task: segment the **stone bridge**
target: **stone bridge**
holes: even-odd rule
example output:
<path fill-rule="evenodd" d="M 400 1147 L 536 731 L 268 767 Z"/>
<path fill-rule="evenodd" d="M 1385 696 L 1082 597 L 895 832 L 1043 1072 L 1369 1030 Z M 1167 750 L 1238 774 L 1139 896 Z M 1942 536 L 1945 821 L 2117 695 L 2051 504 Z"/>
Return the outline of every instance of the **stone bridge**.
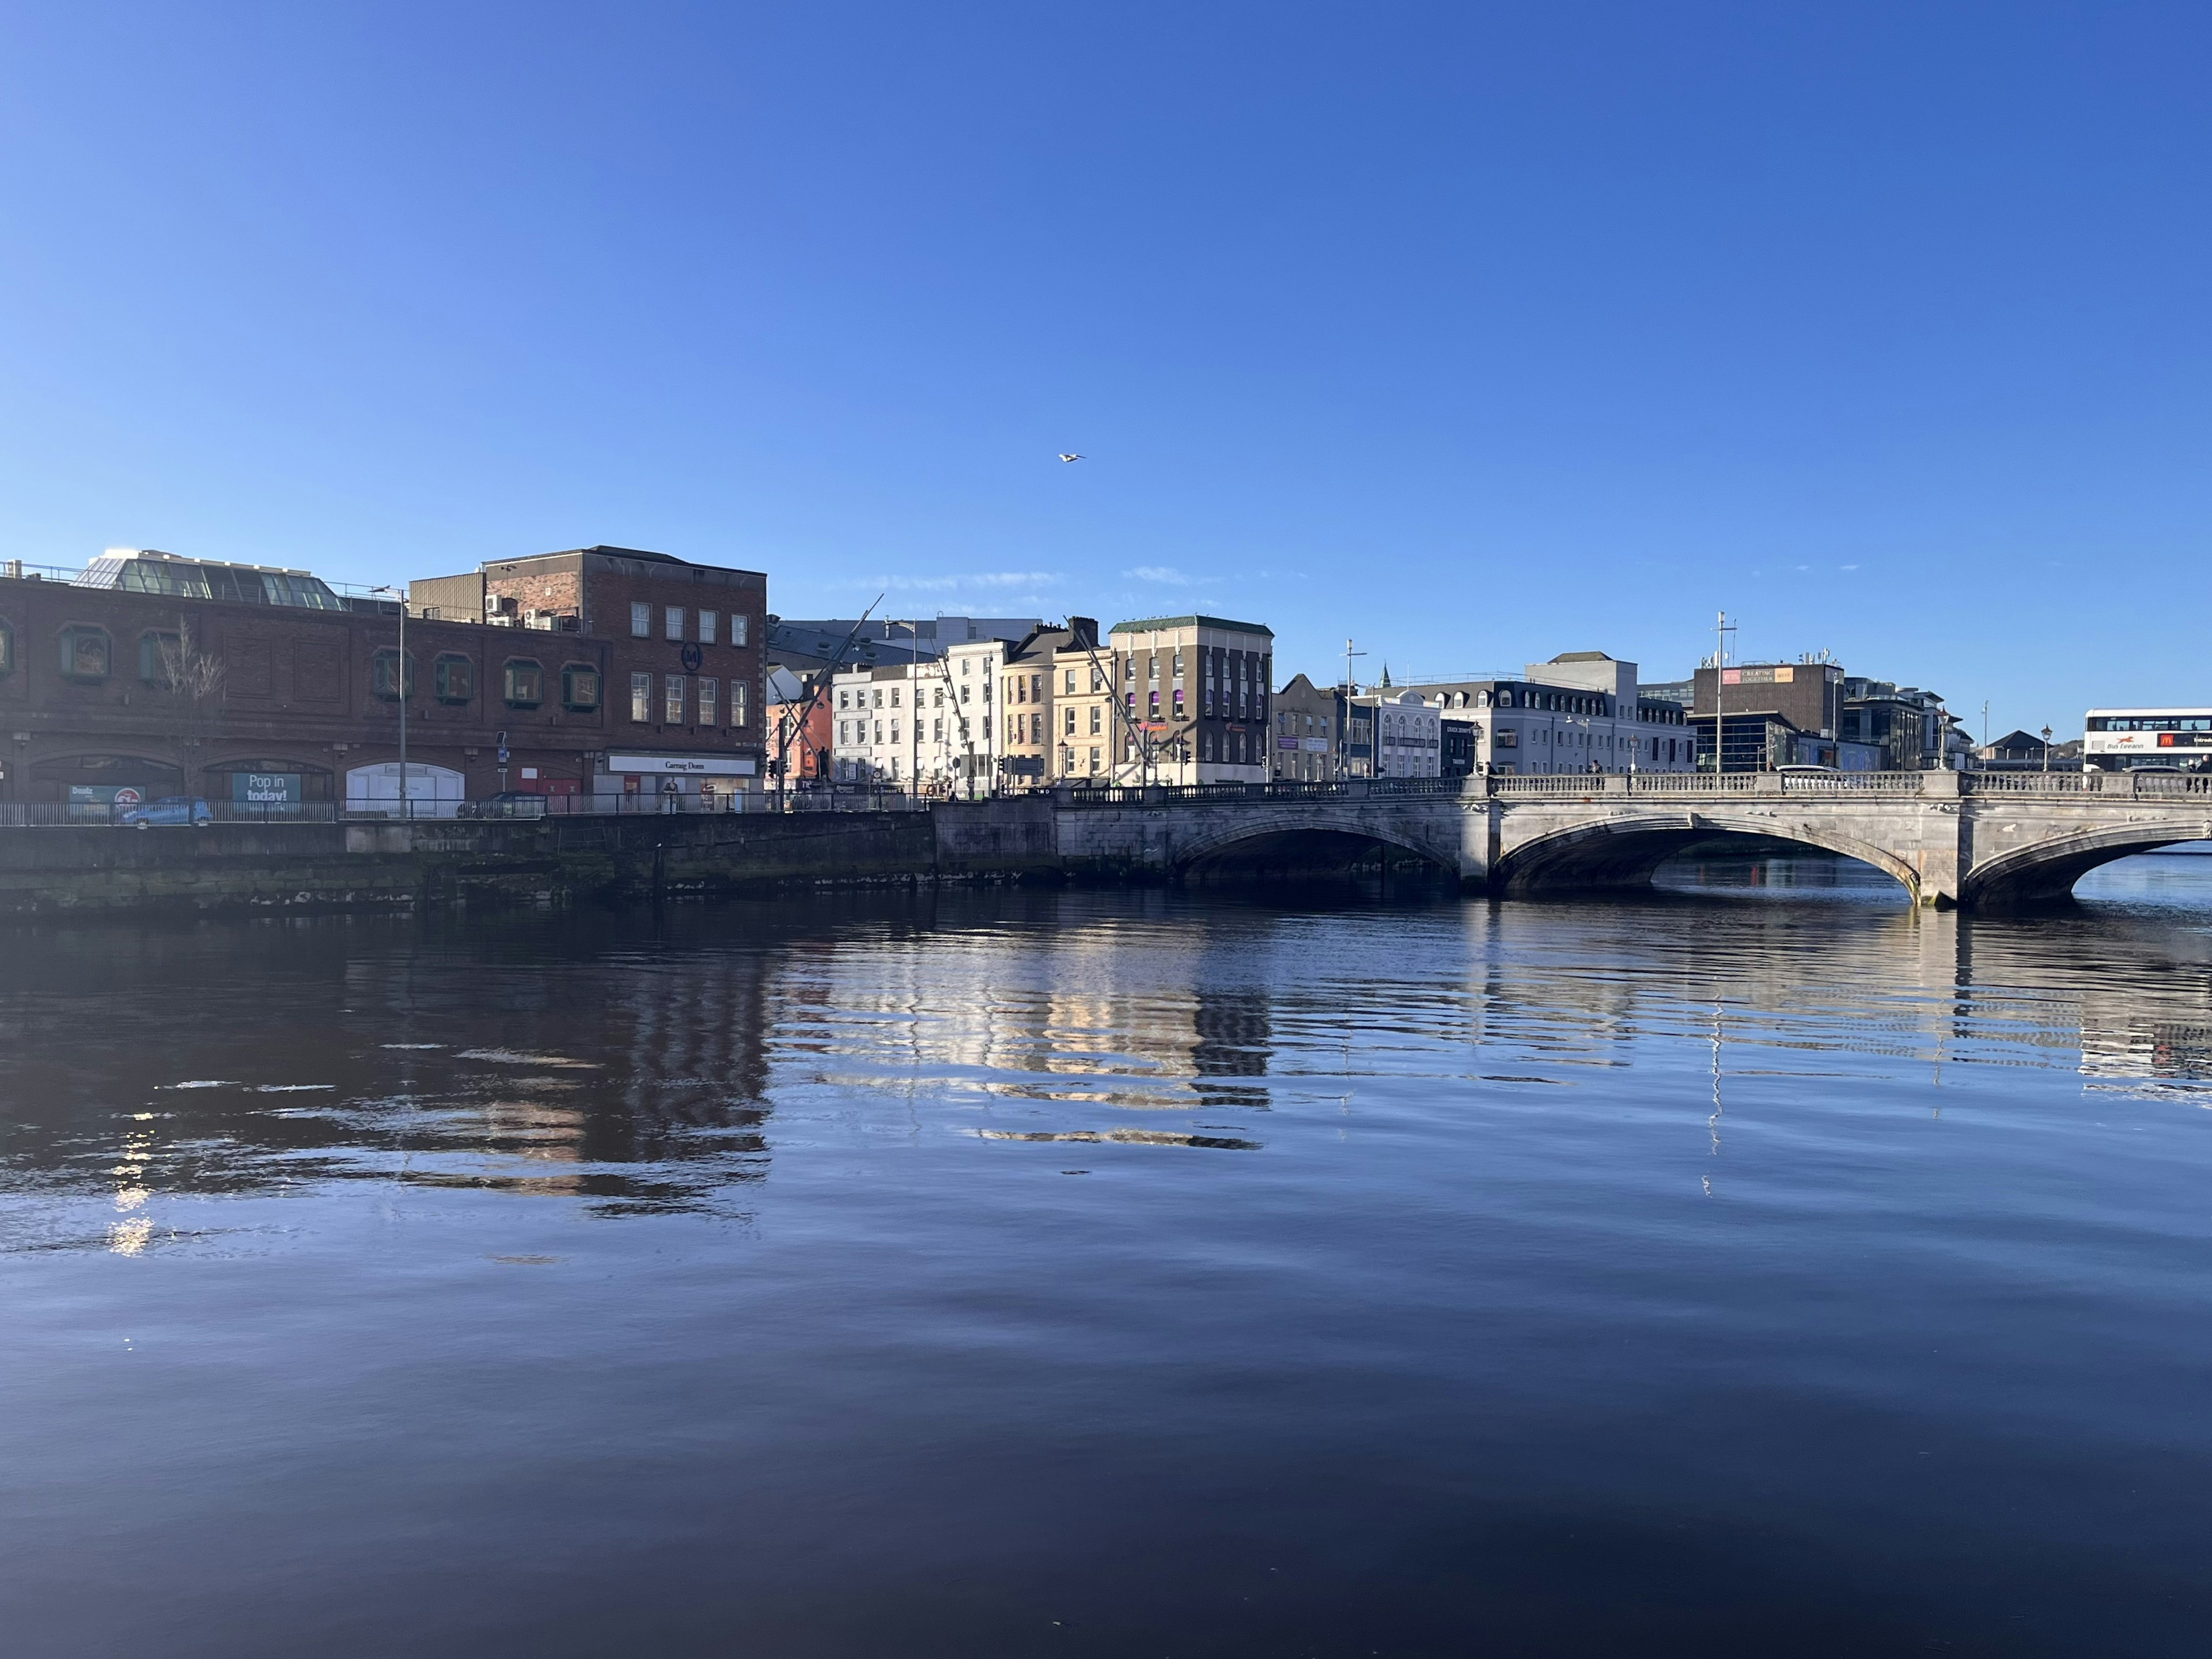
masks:
<path fill-rule="evenodd" d="M 1064 790 L 1020 803 L 1035 846 L 1048 811 L 1053 854 L 1071 873 L 1152 873 L 1180 879 L 1232 872 L 1297 873 L 1346 867 L 1382 845 L 1414 854 L 1470 886 L 1514 894 L 1559 894 L 1645 884 L 1660 862 L 1692 843 L 1729 835 L 1768 836 L 1857 859 L 1892 875 L 1923 905 L 1997 908 L 2063 898 L 2087 870 L 2133 853 L 2212 836 L 2212 775 L 1929 773 L 1863 774 L 1625 775 Z M 957 841 L 968 809 L 954 808 L 939 835 Z"/>

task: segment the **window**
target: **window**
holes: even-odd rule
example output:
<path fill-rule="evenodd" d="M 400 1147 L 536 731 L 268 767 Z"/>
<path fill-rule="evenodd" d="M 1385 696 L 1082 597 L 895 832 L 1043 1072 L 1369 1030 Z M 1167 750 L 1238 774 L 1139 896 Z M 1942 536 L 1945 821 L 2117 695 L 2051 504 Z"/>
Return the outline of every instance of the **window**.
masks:
<path fill-rule="evenodd" d="M 680 606 L 666 606 L 665 610 L 665 638 L 672 641 L 681 641 L 684 637 L 684 609 Z"/>
<path fill-rule="evenodd" d="M 1066 694 L 1072 695 L 1076 692 L 1076 671 L 1071 668 L 1065 671 L 1064 688 Z M 1094 680 L 1096 677 L 1094 670 Z"/>
<path fill-rule="evenodd" d="M 1043 675 L 1032 675 L 1030 681 L 1030 695 L 1033 701 L 1042 702 Z"/>
<path fill-rule="evenodd" d="M 718 682 L 714 678 L 701 678 L 696 683 L 697 723 L 702 726 L 712 727 L 718 726 Z"/>
<path fill-rule="evenodd" d="M 400 699 L 402 674 L 399 654 L 394 647 L 377 650 L 372 660 L 372 693 L 378 699 L 397 702 Z M 404 667 L 404 694 L 411 697 L 416 690 L 413 659 L 410 653 Z"/>
<path fill-rule="evenodd" d="M 746 646 L 749 641 L 749 616 L 742 613 L 731 613 L 729 641 L 732 646 L 740 647 Z"/>
<path fill-rule="evenodd" d="M 1076 722 L 1077 719 L 1076 711 L 1072 706 L 1065 710 L 1064 732 L 1067 736 L 1073 737 L 1076 734 L 1077 727 Z"/>
<path fill-rule="evenodd" d="M 565 665 L 562 672 L 562 701 L 564 707 L 575 712 L 592 712 L 599 708 L 601 698 L 601 674 L 596 667 L 583 663 Z"/>
<path fill-rule="evenodd" d="M 633 672 L 630 678 L 631 720 L 637 724 L 650 723 L 652 713 L 653 677 L 647 672 Z"/>
<path fill-rule="evenodd" d="M 884 690 L 879 688 L 874 688 L 872 696 L 872 704 L 874 708 L 879 709 L 884 707 Z"/>
<path fill-rule="evenodd" d="M 704 646 L 716 644 L 719 625 L 719 612 L 703 610 L 699 612 L 698 629 L 698 641 Z"/>
<path fill-rule="evenodd" d="M 156 630 L 142 635 L 139 641 L 139 678 L 147 684 L 159 686 L 172 684 L 172 668 L 181 671 L 183 665 L 181 637 L 177 632 Z"/>
<path fill-rule="evenodd" d="M 465 705 L 473 697 L 473 663 L 468 657 L 448 653 L 438 656 L 434 662 L 434 691 L 438 702 Z"/>
<path fill-rule="evenodd" d="M 14 641 L 12 630 L 4 621 L 0 621 L 0 677 L 14 672 Z"/>
<path fill-rule="evenodd" d="M 890 707 L 896 709 L 901 706 L 901 696 L 899 688 L 894 686 L 890 692 Z"/>
<path fill-rule="evenodd" d="M 645 602 L 633 602 L 630 606 L 630 630 L 633 637 L 646 638 L 650 635 L 650 605 Z"/>
<path fill-rule="evenodd" d="M 742 729 L 747 726 L 749 708 L 748 686 L 746 682 L 733 679 L 730 684 L 729 721 L 732 727 Z"/>
<path fill-rule="evenodd" d="M 901 739 L 900 722 L 895 719 L 890 723 L 890 742 L 895 745 L 900 743 Z"/>
<path fill-rule="evenodd" d="M 111 674 L 111 639 L 105 629 L 88 626 L 75 626 L 64 629 L 60 635 L 60 671 L 64 677 L 79 681 L 102 681 Z"/>
<path fill-rule="evenodd" d="M 933 720 L 933 741 L 942 743 L 944 739 L 944 719 L 940 716 Z"/>
<path fill-rule="evenodd" d="M 1102 731 L 1102 720 L 1103 709 L 1095 704 L 1089 708 L 1089 735 L 1100 735 Z"/>
<path fill-rule="evenodd" d="M 538 662 L 529 659 L 509 659 L 504 667 L 504 693 L 506 702 L 514 708 L 537 708 L 544 700 L 544 676 L 542 667 Z"/>
<path fill-rule="evenodd" d="M 686 694 L 684 676 L 669 675 L 664 678 L 663 724 L 681 725 L 684 723 Z"/>

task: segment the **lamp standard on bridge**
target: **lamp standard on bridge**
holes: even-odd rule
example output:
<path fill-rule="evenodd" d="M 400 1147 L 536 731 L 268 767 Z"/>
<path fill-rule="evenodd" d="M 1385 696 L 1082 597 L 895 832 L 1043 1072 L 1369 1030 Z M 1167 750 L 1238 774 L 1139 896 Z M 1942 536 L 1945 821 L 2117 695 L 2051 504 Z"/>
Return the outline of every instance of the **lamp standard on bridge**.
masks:
<path fill-rule="evenodd" d="M 1723 610 L 1717 617 L 1717 650 L 1715 659 L 1715 726 L 1713 737 L 1714 770 L 1717 779 L 1724 770 L 1724 708 L 1727 637 L 1737 631 L 1735 625 L 1730 623 Z"/>
<path fill-rule="evenodd" d="M 2051 770 L 2051 741 L 2053 735 L 2053 728 L 2047 724 L 2040 729 L 2043 741 L 2042 759 L 2042 770 L 2047 775 Z"/>
<path fill-rule="evenodd" d="M 1353 648 L 1353 639 L 1347 637 L 1345 649 L 1346 670 L 1342 700 L 1339 708 L 1337 740 L 1340 781 L 1350 777 L 1348 735 L 1351 723 L 1350 714 L 1355 686 L 1352 678 L 1353 658 L 1369 654 Z M 1370 756 L 1374 747 L 1370 730 Z"/>

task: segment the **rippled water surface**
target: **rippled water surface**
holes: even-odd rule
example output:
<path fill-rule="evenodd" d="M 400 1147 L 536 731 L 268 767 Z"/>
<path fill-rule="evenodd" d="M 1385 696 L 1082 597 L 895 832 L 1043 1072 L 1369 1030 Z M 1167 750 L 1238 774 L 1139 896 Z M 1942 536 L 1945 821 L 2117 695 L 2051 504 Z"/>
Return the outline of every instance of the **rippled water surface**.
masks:
<path fill-rule="evenodd" d="M 2212 1472 L 2212 858 L 2158 857 L 2108 868 L 2069 914 L 2017 921 L 1915 914 L 1864 868 L 1820 861 L 1678 869 L 1671 893 L 1634 904 L 1518 904 L 1350 893 L 1307 903 L 1158 892 L 1019 892 L 725 904 L 649 912 L 11 933 L 0 978 L 0 1652 L 21 1656 L 2201 1653 L 2212 1618 L 2204 1537 Z"/>

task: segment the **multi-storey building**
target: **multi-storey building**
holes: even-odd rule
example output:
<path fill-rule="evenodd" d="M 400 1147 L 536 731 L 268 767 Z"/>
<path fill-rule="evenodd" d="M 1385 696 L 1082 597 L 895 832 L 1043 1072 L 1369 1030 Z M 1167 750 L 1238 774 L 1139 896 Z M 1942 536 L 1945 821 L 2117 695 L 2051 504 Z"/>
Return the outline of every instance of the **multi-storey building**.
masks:
<path fill-rule="evenodd" d="M 1104 781 L 1116 775 L 1117 757 L 1133 747 L 1142 738 L 1117 694 L 1116 672 L 1110 650 L 1101 647 L 1095 623 L 1086 618 L 1071 618 L 1071 637 L 1054 652 L 1053 775 L 1062 781 Z"/>
<path fill-rule="evenodd" d="M 1066 678 L 1060 661 L 1064 656 L 1095 654 L 1098 648 L 1097 621 L 1078 617 L 1057 629 L 1040 629 L 1010 648 L 1000 671 L 1001 699 L 998 773 L 1003 787 L 1018 789 L 1043 787 L 1071 773 L 1068 738 L 1079 737 L 1083 717 L 1060 696 Z M 1087 684 L 1087 677 L 1079 676 L 1076 684 Z"/>
<path fill-rule="evenodd" d="M 100 807 L 119 798 L 182 793 L 270 807 L 323 802 L 373 812 L 398 805 L 400 708 L 406 709 L 410 809 L 449 815 L 465 799 L 508 789 L 541 793 L 748 787 L 758 773 L 758 654 L 748 643 L 760 623 L 765 579 L 653 554 L 598 549 L 514 562 L 515 583 L 476 576 L 418 585 L 442 592 L 438 603 L 410 594 L 402 653 L 400 603 L 343 599 L 311 574 L 129 550 L 111 551 L 70 581 L 0 565 L 0 729 L 6 736 L 0 799 Z M 659 636 L 641 641 L 627 631 L 642 605 Z M 667 635 L 679 609 L 685 638 Z"/>
<path fill-rule="evenodd" d="M 1467 728 L 1458 736 L 1478 775 L 1532 775 L 1605 772 L 1688 771 L 1696 767 L 1697 744 L 1688 714 L 1678 702 L 1638 696 L 1636 665 L 1598 653 L 1568 653 L 1545 663 L 1528 665 L 1525 680 L 1495 678 L 1425 684 L 1415 688 L 1442 716 Z"/>
<path fill-rule="evenodd" d="M 1352 708 L 1367 711 L 1371 733 L 1371 769 L 1364 775 L 1378 778 L 1440 776 L 1442 704 L 1432 704 L 1421 690 L 1382 689 L 1352 698 Z"/>
<path fill-rule="evenodd" d="M 830 711 L 834 698 L 826 671 L 797 671 L 771 665 L 767 676 L 769 707 L 766 726 L 766 769 L 769 777 L 781 776 L 790 787 L 805 787 L 828 781 L 832 775 L 832 724 Z"/>
<path fill-rule="evenodd" d="M 1935 692 L 1883 681 L 1842 674 L 1837 734 L 1844 744 L 1866 745 L 1878 770 L 1953 770 L 1966 764 L 1972 742 Z M 1723 706 L 1731 728 L 1735 721 L 1736 694 L 1731 690 Z M 1700 696 L 1704 697 L 1706 671 L 1700 671 Z M 1711 712 L 1711 705 L 1700 702 L 1700 712 Z"/>
<path fill-rule="evenodd" d="M 425 580 L 410 586 L 410 605 L 446 617 L 475 609 L 482 622 L 606 641 L 610 696 L 606 744 L 593 753 L 580 787 L 589 793 L 678 795 L 743 793 L 757 787 L 764 753 L 764 661 L 762 647 L 766 613 L 766 578 L 762 573 L 693 562 L 660 553 L 605 545 L 484 564 L 468 574 Z"/>
<path fill-rule="evenodd" d="M 988 636 L 953 644 L 938 658 L 848 671 L 833 676 L 829 694 L 833 779 L 838 782 L 967 796 L 993 793 L 999 781 L 1009 726 L 1002 709 L 1013 690 L 1004 669 L 1016 642 Z M 1022 707 L 1026 725 L 1028 681 L 1024 673 Z"/>
<path fill-rule="evenodd" d="M 1344 699 L 1341 687 L 1317 688 L 1303 672 L 1283 686 L 1272 700 L 1273 775 L 1277 780 L 1310 781 L 1334 781 L 1348 774 L 1340 731 Z"/>
<path fill-rule="evenodd" d="M 1113 671 L 1126 728 L 1114 766 L 1116 780 L 1182 784 L 1218 781 L 1266 781 L 1269 773 L 1269 703 L 1272 693 L 1272 630 L 1261 625 L 1200 615 L 1123 621 L 1111 631 Z"/>

